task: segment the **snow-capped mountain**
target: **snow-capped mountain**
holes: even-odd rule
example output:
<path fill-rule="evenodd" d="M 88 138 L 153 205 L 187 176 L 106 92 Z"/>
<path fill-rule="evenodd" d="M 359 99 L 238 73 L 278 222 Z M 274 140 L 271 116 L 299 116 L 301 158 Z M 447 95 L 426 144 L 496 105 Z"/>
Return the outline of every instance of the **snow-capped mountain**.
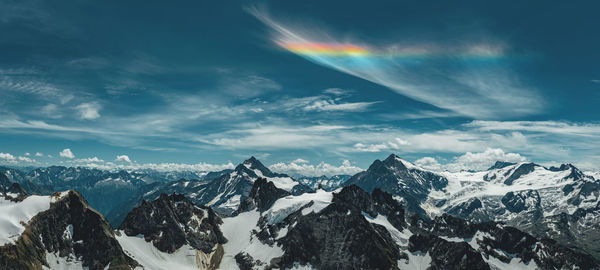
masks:
<path fill-rule="evenodd" d="M 309 187 L 301 184 L 292 178 L 284 174 L 275 173 L 271 171 L 258 160 L 252 157 L 240 164 L 233 171 L 225 171 L 217 175 L 211 181 L 199 180 L 188 180 L 184 179 L 166 184 L 153 186 L 152 188 L 144 188 L 140 190 L 135 198 L 117 208 L 117 210 L 108 214 L 108 217 L 111 222 L 120 223 L 125 214 L 136 206 L 143 200 L 153 200 L 159 197 L 161 193 L 170 194 L 176 193 L 183 194 L 189 199 L 196 204 L 209 206 L 220 214 L 226 215 L 230 215 L 237 210 L 241 202 L 250 192 L 255 180 L 261 177 L 272 183 L 279 188 L 288 192 L 295 194 L 311 191 Z"/>
<path fill-rule="evenodd" d="M 19 198 L 14 198 L 10 196 L 0 196 L 0 269 L 126 269 L 130 269 L 138 265 L 136 261 L 125 254 L 115 238 L 110 226 L 101 214 L 92 209 L 78 192 L 68 191 L 46 196 L 33 195 Z"/>
<path fill-rule="evenodd" d="M 538 239 L 517 229 L 493 222 L 473 223 L 446 214 L 429 221 L 415 215 L 406 215 L 403 207 L 389 194 L 377 189 L 370 194 L 354 185 L 331 192 L 320 190 L 293 196 L 265 179 L 258 179 L 254 184 L 252 191 L 240 208 L 236 216 L 222 218 L 218 228 L 226 240 L 223 244 L 211 241 L 212 249 L 202 250 L 184 245 L 172 252 L 161 251 L 148 261 L 153 264 L 160 262 L 170 265 L 178 258 L 182 258 L 178 267 L 182 269 L 193 269 L 201 265 L 209 265 L 223 269 L 451 269 L 592 269 L 599 267 L 590 256 L 573 251 L 550 240 Z M 157 245 L 154 238 L 143 235 L 136 244 L 123 244 L 125 250 L 146 250 L 148 246 Z M 146 261 L 140 256 L 132 256 L 144 266 Z M 151 204 L 172 208 L 156 201 L 163 200 L 164 196 Z M 146 217 L 153 212 L 158 215 L 159 209 L 147 211 Z M 184 219 L 181 225 L 182 231 L 187 223 Z M 160 217 L 154 224 L 162 224 Z M 185 257 L 180 254 L 192 254 Z M 162 233 L 154 232 L 155 236 Z"/>
<path fill-rule="evenodd" d="M 294 178 L 299 180 L 297 181 L 307 186 L 314 190 L 318 189 L 320 187 L 328 191 L 334 190 L 342 186 L 347 180 L 351 178 L 351 175 L 334 175 L 330 177 L 323 175 L 324 176 L 313 177 L 301 176 L 297 176 Z"/>
<path fill-rule="evenodd" d="M 154 183 L 166 183 L 184 178 L 189 179 L 197 179 L 201 181 L 207 177 L 213 177 L 220 172 L 213 173 L 184 171 L 161 172 L 150 170 L 124 171 L 126 170 L 111 171 L 82 167 L 51 166 L 46 168 L 36 168 L 26 172 L 14 168 L 0 167 L 0 172 L 7 176 L 10 181 L 18 183 L 29 193 L 34 194 L 46 195 L 63 190 L 74 189 L 84 195 L 91 205 L 105 215 L 111 212 L 114 208 L 128 200 L 138 190 L 142 187 Z"/>
<path fill-rule="evenodd" d="M 547 239 L 539 239 L 517 229 L 496 222 L 474 223 L 445 214 L 431 220 L 405 212 L 404 207 L 389 194 L 376 188 L 370 194 L 353 184 L 330 192 L 320 189 L 315 192 L 296 195 L 277 187 L 274 181 L 259 177 L 254 182 L 250 192 L 233 216 L 221 217 L 209 208 L 195 204 L 182 195 L 160 195 L 156 200 L 143 203 L 129 213 L 114 233 L 104 218 L 90 207 L 78 193 L 73 191 L 58 193 L 51 196 L 28 196 L 18 200 L 8 197 L 0 198 L 0 253 L 0 268 L 90 269 L 377 269 L 598 269 L 599 265 L 591 256 L 573 250 Z"/>
<path fill-rule="evenodd" d="M 163 194 L 153 202 L 145 202 L 130 212 L 118 229 L 117 239 L 127 254 L 142 263 L 143 267 L 150 269 L 184 269 L 188 267 L 192 269 L 216 269 L 223 256 L 223 244 L 227 242 L 219 227 L 223 222 L 220 217 L 210 208 L 195 205 L 182 195 L 169 195 Z M 162 254 L 161 260 L 151 255 Z M 194 265 L 198 267 L 190 267 Z"/>
<path fill-rule="evenodd" d="M 345 182 L 344 185 L 356 185 L 370 192 L 377 188 L 381 189 L 393 195 L 405 205 L 409 211 L 425 215 L 425 211 L 422 209 L 421 204 L 426 201 L 430 193 L 442 191 L 448 184 L 448 179 L 441 175 L 418 167 L 392 154 L 383 161 L 377 160 L 365 171 L 358 173 Z"/>
<path fill-rule="evenodd" d="M 379 188 L 392 194 L 407 207 L 408 211 L 432 218 L 446 213 L 475 222 L 495 221 L 504 223 L 541 237 L 548 237 L 566 245 L 582 250 L 600 258 L 600 247 L 595 244 L 600 238 L 600 224 L 600 182 L 585 174 L 571 164 L 548 168 L 529 162 L 516 163 L 498 162 L 486 171 L 474 172 L 433 172 L 414 165 L 391 154 L 385 161 L 375 161 L 366 172 L 359 173 L 346 182 L 346 185 L 355 184 L 369 190 Z"/>

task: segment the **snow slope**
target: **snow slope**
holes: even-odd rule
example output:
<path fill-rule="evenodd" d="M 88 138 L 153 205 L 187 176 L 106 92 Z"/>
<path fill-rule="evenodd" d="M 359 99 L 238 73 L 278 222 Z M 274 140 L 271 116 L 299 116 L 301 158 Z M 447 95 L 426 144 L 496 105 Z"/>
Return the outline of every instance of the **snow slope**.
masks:
<path fill-rule="evenodd" d="M 143 236 L 128 236 L 122 232 L 118 232 L 116 235 L 116 239 L 122 247 L 126 254 L 134 259 L 144 267 L 144 269 L 163 270 L 178 269 L 185 270 L 202 269 L 202 252 L 195 249 L 188 245 L 183 246 L 171 254 L 159 250 L 150 242 L 146 242 Z"/>
<path fill-rule="evenodd" d="M 59 200 L 66 192 L 61 194 L 58 196 L 29 196 L 20 202 L 15 202 L 8 200 L 4 197 L 0 197 L 0 246 L 9 243 L 14 243 L 24 231 L 25 229 L 22 223 L 28 224 L 29 220 L 39 213 L 50 208 L 50 204 Z"/>

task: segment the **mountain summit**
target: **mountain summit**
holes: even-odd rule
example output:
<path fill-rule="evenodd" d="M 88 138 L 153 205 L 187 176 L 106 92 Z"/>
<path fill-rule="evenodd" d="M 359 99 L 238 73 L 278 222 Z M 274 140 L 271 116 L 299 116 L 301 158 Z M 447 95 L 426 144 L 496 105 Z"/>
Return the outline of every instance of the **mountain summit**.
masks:
<path fill-rule="evenodd" d="M 344 185 L 356 185 L 370 192 L 377 188 L 396 196 L 406 205 L 408 211 L 422 214 L 426 213 L 421 209 L 420 204 L 427 199 L 428 195 L 432 190 L 439 191 L 443 190 L 449 182 L 445 177 L 433 172 L 426 170 L 406 161 L 391 153 L 384 161 L 375 160 L 367 171 L 361 172 L 355 175 L 345 182 Z"/>

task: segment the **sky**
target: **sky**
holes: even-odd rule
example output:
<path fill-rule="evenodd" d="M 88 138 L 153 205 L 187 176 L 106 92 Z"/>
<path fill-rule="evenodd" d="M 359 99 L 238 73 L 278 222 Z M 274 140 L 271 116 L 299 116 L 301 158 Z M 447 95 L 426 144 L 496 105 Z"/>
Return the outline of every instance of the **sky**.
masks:
<path fill-rule="evenodd" d="M 600 170 L 600 34 L 599 4 L 593 1 L 550 3 L 546 1 L 464 1 L 456 2 L 422 1 L 208 1 L 80 1 L 0 0 L 0 164 L 18 166 L 81 165 L 102 168 L 135 168 L 215 170 L 232 167 L 253 155 L 276 171 L 309 175 L 354 173 L 367 168 L 376 159 L 383 159 L 392 153 L 424 167 L 437 170 L 485 169 L 498 160 L 515 162 L 531 161 L 543 164 L 573 163 L 585 170 Z"/>

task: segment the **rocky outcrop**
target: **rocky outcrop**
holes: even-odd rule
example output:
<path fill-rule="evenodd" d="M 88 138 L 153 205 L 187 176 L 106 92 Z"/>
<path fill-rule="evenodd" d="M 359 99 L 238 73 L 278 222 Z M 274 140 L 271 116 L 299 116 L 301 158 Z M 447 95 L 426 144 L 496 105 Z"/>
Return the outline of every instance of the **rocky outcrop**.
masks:
<path fill-rule="evenodd" d="M 528 174 L 534 171 L 536 166 L 538 166 L 537 164 L 531 163 L 524 163 L 519 166 L 514 170 L 506 172 L 505 176 L 509 176 L 504 180 L 504 184 L 508 185 L 512 185 L 513 182 L 517 179 L 524 175 Z"/>
<path fill-rule="evenodd" d="M 424 234 L 410 236 L 409 242 L 408 251 L 413 252 L 427 253 L 431 256 L 432 260 L 428 269 L 435 270 L 433 269 L 455 270 L 462 269 L 485 270 L 489 270 L 490 266 L 486 263 L 480 253 L 473 249 L 470 245 L 465 242 L 455 242 L 447 241 L 441 238 L 431 234 Z"/>
<path fill-rule="evenodd" d="M 534 190 L 524 190 L 526 191 L 509 192 L 502 197 L 501 202 L 505 205 L 507 210 L 514 213 L 518 213 L 524 211 L 530 210 L 534 210 L 540 207 L 541 200 L 538 192 Z"/>
<path fill-rule="evenodd" d="M 143 235 L 145 240 L 152 243 L 159 250 L 165 252 L 172 253 L 181 247 L 186 244 L 207 254 L 213 252 L 219 244 L 223 244 L 227 241 L 218 227 L 222 222 L 221 218 L 210 208 L 195 205 L 181 194 L 174 194 L 170 195 L 162 194 L 159 198 L 151 202 L 143 201 L 141 205 L 130 212 L 118 229 L 123 231 L 128 236 Z"/>
<path fill-rule="evenodd" d="M 257 209 L 262 212 L 268 209 L 272 206 L 274 202 L 280 198 L 290 195 L 290 193 L 284 190 L 278 188 L 271 182 L 264 178 L 258 178 L 255 182 L 251 190 L 249 195 L 242 201 L 239 207 L 238 212 L 243 212 L 252 210 Z"/>
<path fill-rule="evenodd" d="M 318 213 L 312 213 L 298 218 L 297 223 L 280 242 L 285 253 L 278 266 L 290 268 L 296 263 L 303 265 L 309 264 L 317 269 L 397 269 L 397 262 L 401 257 L 400 251 L 388 232 L 383 226 L 370 223 L 361 214 L 359 208 L 343 203 L 333 203 Z"/>
<path fill-rule="evenodd" d="M 0 248 L 0 269 L 41 269 L 43 265 L 47 267 L 51 264 L 47 260 L 47 254 L 53 254 L 59 257 L 81 261 L 83 267 L 92 269 L 130 269 L 138 264 L 124 253 L 121 247 L 115 238 L 111 227 L 101 214 L 92 209 L 79 193 L 70 190 L 67 194 L 59 194 L 51 195 L 59 198 L 45 211 L 41 212 L 32 218 L 26 226 L 25 230 L 14 244 L 6 244 Z"/>
<path fill-rule="evenodd" d="M 451 242 L 467 243 L 472 249 L 486 258 L 492 257 L 506 264 L 510 263 L 514 259 L 527 264 L 534 263 L 539 269 L 598 269 L 599 265 L 591 256 L 568 248 L 558 244 L 554 240 L 544 239 L 538 239 L 529 234 L 508 226 L 495 222 L 473 223 L 445 214 L 430 221 L 427 221 L 415 216 L 411 217 L 410 228 L 416 234 L 411 238 L 412 248 L 423 252 L 428 251 L 432 257 L 432 266 L 438 261 L 452 262 L 463 255 L 469 256 L 471 249 L 465 249 L 457 245 L 452 247 L 436 238 L 454 239 Z M 436 252 L 440 245 L 449 247 L 445 252 Z M 423 247 L 423 242 L 428 242 L 429 248 Z M 458 254 L 454 253 L 459 249 L 465 252 Z M 453 264 L 461 265 L 456 260 Z M 446 249 L 441 247 L 441 251 Z M 446 269 L 442 267 L 437 269 Z"/>
<path fill-rule="evenodd" d="M 510 166 L 517 164 L 515 163 L 500 161 L 496 161 L 496 163 L 489 168 L 488 167 L 488 171 L 491 170 L 497 169 L 501 169 Z"/>

